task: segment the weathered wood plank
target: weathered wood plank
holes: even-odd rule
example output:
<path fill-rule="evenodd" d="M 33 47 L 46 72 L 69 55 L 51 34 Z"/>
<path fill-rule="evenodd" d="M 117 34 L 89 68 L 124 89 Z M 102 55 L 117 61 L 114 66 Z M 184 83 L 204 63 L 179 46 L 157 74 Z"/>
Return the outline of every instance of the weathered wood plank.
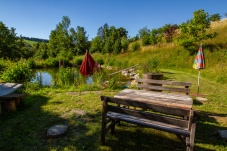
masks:
<path fill-rule="evenodd" d="M 126 106 L 139 107 L 137 108 L 147 109 L 151 110 L 155 112 L 161 112 L 165 114 L 169 114 L 177 116 L 188 116 L 190 112 L 190 110 L 186 109 L 179 108 L 173 107 L 163 106 L 156 104 L 149 104 L 145 102 L 138 101 L 133 99 L 123 99 L 115 97 L 109 97 L 101 96 L 101 99 L 106 101 L 108 102 L 112 102 L 117 104 L 121 104 Z"/>
<path fill-rule="evenodd" d="M 129 118 L 133 118 L 131 116 L 135 117 L 136 118 L 146 119 L 154 121 L 163 123 L 164 124 L 169 124 L 174 125 L 178 127 L 182 127 L 183 128 L 188 129 L 189 122 L 181 117 L 172 117 L 169 115 L 159 114 L 161 113 L 155 112 L 152 113 L 150 112 L 132 110 L 125 108 L 121 108 L 112 106 L 111 108 L 109 105 L 108 110 L 113 113 L 111 114 L 118 113 L 122 115 L 120 116 L 125 116 L 125 117 L 129 116 Z M 107 114 L 108 117 L 109 113 L 109 111 Z"/>
<path fill-rule="evenodd" d="M 190 131 L 188 129 L 173 125 L 151 120 L 140 118 L 138 118 L 134 116 L 130 116 L 122 114 L 110 112 L 110 113 L 108 112 L 107 116 L 117 120 L 119 120 L 130 123 L 135 124 L 146 127 L 153 128 L 164 131 L 169 132 L 176 134 L 187 136 L 190 136 Z"/>
<path fill-rule="evenodd" d="M 186 88 L 181 88 L 169 87 L 159 86 L 149 85 L 139 84 L 138 83 L 137 88 L 141 89 L 140 88 L 150 89 L 151 90 L 156 90 L 169 91 L 172 92 L 170 91 L 179 92 L 189 93 L 190 91 L 190 89 Z"/>
<path fill-rule="evenodd" d="M 149 91 L 143 90 L 125 89 L 115 95 L 114 97 L 118 98 L 127 99 L 132 99 L 149 104 L 154 104 L 163 106 L 180 108 L 191 109 L 193 104 L 193 101 L 191 97 L 187 95 L 183 94 L 178 94 L 159 92 Z"/>
<path fill-rule="evenodd" d="M 136 81 L 140 83 L 140 82 L 144 83 L 143 82 L 154 84 L 162 84 L 169 85 L 184 86 L 190 86 L 193 84 L 189 82 L 181 82 L 175 81 L 161 80 L 146 79 L 137 79 Z"/>

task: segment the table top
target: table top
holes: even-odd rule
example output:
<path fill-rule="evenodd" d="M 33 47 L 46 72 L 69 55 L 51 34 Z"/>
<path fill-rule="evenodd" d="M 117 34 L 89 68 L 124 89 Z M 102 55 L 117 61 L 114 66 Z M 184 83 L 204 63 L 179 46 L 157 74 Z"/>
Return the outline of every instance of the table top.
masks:
<path fill-rule="evenodd" d="M 14 92 L 15 91 L 21 87 L 22 87 L 22 84 L 14 83 L 0 83 L 0 96 L 4 96 Z"/>
<path fill-rule="evenodd" d="M 193 101 L 193 99 L 189 96 L 185 94 L 170 93 L 162 92 L 150 91 L 144 90 L 128 89 L 124 89 L 116 94 L 114 97 L 120 98 L 131 99 L 144 102 L 150 104 L 155 104 L 165 106 L 180 108 L 192 109 Z"/>

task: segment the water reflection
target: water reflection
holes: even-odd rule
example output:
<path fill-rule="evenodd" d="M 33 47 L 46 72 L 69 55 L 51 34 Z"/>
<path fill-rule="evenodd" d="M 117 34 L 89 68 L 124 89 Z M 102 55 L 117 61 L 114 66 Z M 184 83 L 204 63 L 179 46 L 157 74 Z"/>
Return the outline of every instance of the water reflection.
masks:
<path fill-rule="evenodd" d="M 56 76 L 58 69 L 57 67 L 56 69 L 54 68 L 52 69 L 37 69 L 33 71 L 34 73 L 34 80 L 31 82 L 36 82 L 43 86 L 49 86 L 54 84 L 53 78 Z"/>
<path fill-rule="evenodd" d="M 34 82 L 38 82 L 43 86 L 47 86 L 52 85 L 52 78 L 51 74 L 47 73 L 48 72 L 39 71 L 35 73 L 35 78 Z"/>
<path fill-rule="evenodd" d="M 33 71 L 34 73 L 34 80 L 30 82 L 36 82 L 40 84 L 42 86 L 47 86 L 54 85 L 58 83 L 59 83 L 59 78 L 58 71 L 59 73 L 59 68 L 53 68 L 49 69 L 45 68 L 46 69 L 37 69 Z M 116 73 L 115 78 L 116 80 L 120 80 L 122 84 L 123 83 L 126 82 L 130 82 L 130 81 L 129 77 L 126 77 L 120 74 L 120 73 L 117 75 Z M 110 80 L 113 76 L 110 77 L 108 71 L 106 74 L 104 70 L 103 69 L 104 76 L 101 77 L 102 78 L 102 82 L 106 83 L 105 82 Z M 86 80 L 86 82 L 89 86 L 90 85 L 95 81 L 97 81 L 98 80 L 93 78 L 95 77 L 89 76 L 88 77 Z M 79 73 L 79 69 L 75 69 L 77 73 L 78 71 Z M 100 77 L 96 77 L 96 78 L 100 78 Z"/>

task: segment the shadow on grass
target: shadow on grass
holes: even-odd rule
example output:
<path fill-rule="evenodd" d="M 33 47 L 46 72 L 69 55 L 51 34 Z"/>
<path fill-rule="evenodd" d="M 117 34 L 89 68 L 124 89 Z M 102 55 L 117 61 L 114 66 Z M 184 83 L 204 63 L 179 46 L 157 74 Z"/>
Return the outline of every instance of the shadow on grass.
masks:
<path fill-rule="evenodd" d="M 222 114 L 204 113 L 200 113 L 200 119 L 197 125 L 196 134 L 196 142 L 200 144 L 216 146 L 216 149 L 212 149 L 215 150 L 227 150 L 227 141 L 222 138 L 221 137 L 218 133 L 218 130 L 227 130 L 227 127 L 219 126 L 220 125 L 217 121 L 217 118 L 226 118 L 227 116 L 227 114 Z"/>
<path fill-rule="evenodd" d="M 72 114 L 69 116 L 58 114 L 60 112 L 55 112 L 44 109 L 49 105 L 56 106 L 65 104 L 61 101 L 47 102 L 50 98 L 40 95 L 27 96 L 23 105 L 19 107 L 17 112 L 11 112 L 0 115 L 0 151 L 17 150 L 29 151 L 32 150 L 73 150 L 83 151 L 114 150 L 112 151 L 119 150 L 136 151 L 140 150 L 147 151 L 153 150 L 158 151 L 168 150 L 169 151 L 178 151 L 185 150 L 185 145 L 173 134 L 168 133 L 152 129 L 145 128 L 141 128 L 137 126 L 125 123 L 122 123 L 121 126 L 117 126 L 115 134 L 111 135 L 108 131 L 106 135 L 106 146 L 101 146 L 100 138 L 101 132 L 101 109 L 98 108 L 92 112 L 85 112 L 85 114 L 80 115 Z M 216 117 L 226 117 L 227 115 L 223 114 L 201 113 L 200 121 L 197 125 L 195 140 L 195 150 L 207 151 L 216 150 L 224 150 L 227 143 L 219 138 L 217 135 L 218 130 L 226 129 L 226 127 L 219 126 Z M 47 129 L 57 124 L 64 124 L 68 125 L 68 131 L 63 136 L 55 138 L 47 138 L 46 133 Z M 86 101 L 80 101 L 75 103 L 81 103 L 81 109 Z"/>
<path fill-rule="evenodd" d="M 0 116 L 0 150 L 2 151 L 21 150 L 25 151 L 38 150 L 75 150 L 95 150 L 99 147 L 100 137 L 100 117 L 101 113 L 98 111 L 93 114 L 86 113 L 83 115 L 77 115 L 73 111 L 72 115 L 64 117 L 66 115 L 62 115 L 60 111 L 55 112 L 53 108 L 48 109 L 48 106 L 55 106 L 58 110 L 58 105 L 62 105 L 65 103 L 61 101 L 48 102 L 50 98 L 40 95 L 31 95 L 26 97 L 23 101 L 22 105 L 19 106 L 16 112 L 7 112 L 1 115 Z M 46 134 L 47 130 L 51 127 L 58 124 L 63 124 L 68 126 L 68 131 L 63 135 L 58 137 L 52 138 L 48 138 Z"/>

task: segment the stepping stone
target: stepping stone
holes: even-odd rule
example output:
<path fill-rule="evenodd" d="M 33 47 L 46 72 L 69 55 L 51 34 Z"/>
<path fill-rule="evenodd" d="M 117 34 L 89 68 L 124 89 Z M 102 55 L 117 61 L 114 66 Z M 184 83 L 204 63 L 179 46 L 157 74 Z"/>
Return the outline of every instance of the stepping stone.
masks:
<path fill-rule="evenodd" d="M 66 133 L 66 132 L 68 128 L 68 126 L 66 125 L 57 125 L 50 127 L 47 131 L 47 137 L 57 137 L 65 133 Z"/>
<path fill-rule="evenodd" d="M 199 101 L 207 101 L 209 99 L 202 97 L 197 97 L 195 98 Z"/>
<path fill-rule="evenodd" d="M 218 130 L 218 132 L 221 137 L 222 138 L 227 140 L 227 130 Z"/>

